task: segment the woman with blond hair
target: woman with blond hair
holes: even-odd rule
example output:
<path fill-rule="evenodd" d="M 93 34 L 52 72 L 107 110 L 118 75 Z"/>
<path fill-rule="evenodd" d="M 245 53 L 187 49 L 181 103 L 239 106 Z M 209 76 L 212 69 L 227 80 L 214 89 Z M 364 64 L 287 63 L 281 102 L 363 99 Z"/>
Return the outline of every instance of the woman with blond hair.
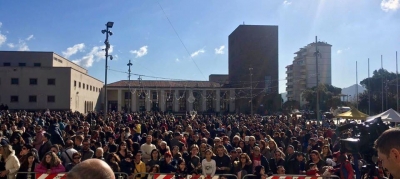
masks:
<path fill-rule="evenodd" d="M 61 162 L 61 161 L 54 152 L 47 152 L 43 158 L 40 164 L 36 165 L 35 172 L 40 173 L 44 173 L 51 174 L 65 172 L 65 169 Z"/>
<path fill-rule="evenodd" d="M 16 177 L 17 171 L 19 170 L 20 166 L 20 165 L 19 161 L 14 152 L 11 145 L 3 145 L 5 146 L 1 146 L 0 149 L 2 156 L 5 162 L 5 170 L 3 171 L 1 171 L 0 176 L 3 177 L 7 176 L 7 179 L 15 179 Z"/>

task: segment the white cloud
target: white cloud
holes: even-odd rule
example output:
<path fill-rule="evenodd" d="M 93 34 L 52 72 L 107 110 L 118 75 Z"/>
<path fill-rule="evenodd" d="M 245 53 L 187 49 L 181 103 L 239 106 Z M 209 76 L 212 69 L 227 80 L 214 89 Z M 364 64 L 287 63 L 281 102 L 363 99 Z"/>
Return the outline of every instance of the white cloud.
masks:
<path fill-rule="evenodd" d="M 34 35 L 31 35 L 25 39 L 28 41 L 34 38 Z"/>
<path fill-rule="evenodd" d="M 350 47 L 348 47 L 344 49 L 340 49 L 336 51 L 338 52 L 335 53 L 340 54 L 341 54 L 345 52 L 350 50 Z"/>
<path fill-rule="evenodd" d="M 21 51 L 29 51 L 30 50 L 28 46 L 25 41 L 20 39 L 18 45 L 18 50 Z"/>
<path fill-rule="evenodd" d="M 180 59 L 178 58 L 175 59 L 176 62 L 180 62 Z"/>
<path fill-rule="evenodd" d="M 204 53 L 205 53 L 205 50 L 203 49 L 201 49 L 197 51 L 192 53 L 191 56 L 192 57 L 198 56 L 199 54 Z"/>
<path fill-rule="evenodd" d="M 223 45 L 218 48 L 215 48 L 215 53 L 218 54 L 224 54 L 224 50 L 225 46 Z"/>
<path fill-rule="evenodd" d="M 293 3 L 286 0 L 282 3 L 285 5 L 287 5 L 287 6 L 292 4 Z"/>
<path fill-rule="evenodd" d="M 65 52 L 64 50 L 62 53 L 63 54 L 65 58 L 69 58 L 71 56 L 75 54 L 79 51 L 80 52 L 82 52 L 85 47 L 85 44 L 83 43 L 79 43 L 81 44 L 75 44 L 74 46 L 70 47 L 67 48 Z"/>
<path fill-rule="evenodd" d="M 7 46 L 12 49 L 15 48 L 17 48 L 18 51 L 28 51 L 30 50 L 25 40 L 22 40 L 20 38 L 17 44 L 15 43 L 8 43 Z"/>
<path fill-rule="evenodd" d="M 148 46 L 143 46 L 138 49 L 140 50 L 131 50 L 130 53 L 135 54 L 136 54 L 136 58 L 139 58 L 146 55 L 148 52 Z"/>
<path fill-rule="evenodd" d="M 381 9 L 384 11 L 388 12 L 389 11 L 395 11 L 399 9 L 400 7 L 400 0 L 382 0 L 380 6 L 381 4 Z"/>
<path fill-rule="evenodd" d="M 101 45 L 103 46 L 97 46 L 93 47 L 91 51 L 81 58 L 80 59 L 72 60 L 72 62 L 87 68 L 87 67 L 91 67 L 95 61 L 99 61 L 103 59 L 105 59 L 105 51 L 102 49 L 105 49 L 105 45 Z M 111 45 L 109 51 L 108 51 L 110 55 L 113 51 L 113 45 Z"/>
<path fill-rule="evenodd" d="M 6 42 L 7 38 L 5 35 L 1 34 L 1 30 L 0 32 L 0 46 L 4 43 Z"/>
<path fill-rule="evenodd" d="M 342 52 L 342 50 L 337 50 L 337 54 L 341 54 Z"/>
<path fill-rule="evenodd" d="M 1 34 L 1 30 L 0 33 L 0 46 L 2 46 L 2 44 L 6 42 L 7 38 L 5 35 Z M 2 25 L 2 22 L 0 22 L 0 29 Z"/>

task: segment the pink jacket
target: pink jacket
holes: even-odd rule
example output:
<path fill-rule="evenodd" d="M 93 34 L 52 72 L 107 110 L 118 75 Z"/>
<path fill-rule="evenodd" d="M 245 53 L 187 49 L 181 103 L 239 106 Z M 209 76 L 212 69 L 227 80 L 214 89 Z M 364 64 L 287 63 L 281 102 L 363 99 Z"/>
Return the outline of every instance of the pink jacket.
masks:
<path fill-rule="evenodd" d="M 55 174 L 65 172 L 65 169 L 63 165 L 61 164 L 58 165 L 58 166 L 51 168 L 51 174 Z M 34 171 L 38 173 L 47 173 L 47 168 L 40 163 L 41 164 L 36 165 L 35 169 Z"/>

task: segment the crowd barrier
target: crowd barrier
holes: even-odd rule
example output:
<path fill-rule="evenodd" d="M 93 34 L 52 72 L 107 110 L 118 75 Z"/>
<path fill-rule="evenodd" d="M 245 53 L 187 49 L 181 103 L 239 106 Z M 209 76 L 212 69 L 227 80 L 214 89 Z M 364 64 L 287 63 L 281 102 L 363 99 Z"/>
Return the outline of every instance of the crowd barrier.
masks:
<path fill-rule="evenodd" d="M 168 174 L 170 173 L 156 173 L 152 174 L 148 173 L 136 173 L 134 174 L 133 175 L 133 179 L 136 179 L 136 177 L 145 176 L 145 175 L 152 176 L 153 179 L 175 179 L 175 175 L 174 173 Z M 222 176 L 229 177 L 229 178 L 234 177 L 234 179 L 238 179 L 236 175 L 232 174 L 217 174 L 212 177 L 208 178 L 203 175 L 199 174 L 200 175 L 187 175 L 187 179 L 218 179 Z"/>
<path fill-rule="evenodd" d="M 323 176 L 315 176 L 299 175 L 294 175 L 287 174 L 283 175 L 273 175 L 266 178 L 269 179 L 340 179 L 340 177 L 336 176 L 337 175 Z M 252 177 L 256 175 L 250 174 L 249 175 L 245 175 L 243 179 L 247 179 L 248 177 Z"/>
<path fill-rule="evenodd" d="M 67 173 L 63 173 L 51 174 L 44 173 L 28 172 L 18 172 L 17 175 L 19 174 L 34 175 L 34 178 L 37 179 L 65 179 Z"/>
<path fill-rule="evenodd" d="M 114 172 L 114 173 L 116 177 L 116 179 L 125 179 L 129 178 L 128 174 L 123 172 Z"/>
<path fill-rule="evenodd" d="M 266 178 L 269 179 L 340 179 L 340 177 L 336 176 L 336 175 L 324 176 L 317 176 L 297 175 L 293 175 L 287 174 L 289 175 L 273 175 Z M 48 174 L 44 173 L 28 172 L 18 172 L 17 174 L 35 175 L 34 176 L 35 179 L 65 179 L 67 175 L 67 173 Z M 133 174 L 133 179 L 137 177 L 141 178 L 141 176 L 152 176 L 153 179 L 175 179 L 175 174 L 173 173 L 157 173 L 153 174 L 147 173 L 137 173 Z M 208 178 L 200 174 L 198 175 L 187 175 L 187 179 L 220 179 L 221 176 L 232 179 L 233 176 L 236 179 L 238 179 L 237 175 L 231 174 L 225 174 L 213 175 L 215 176 Z M 115 173 L 117 179 L 125 179 L 129 178 L 128 174 L 123 172 L 114 172 L 114 175 Z M 249 177 L 253 177 L 256 175 L 252 174 L 247 174 L 242 177 L 242 179 L 249 179 Z"/>

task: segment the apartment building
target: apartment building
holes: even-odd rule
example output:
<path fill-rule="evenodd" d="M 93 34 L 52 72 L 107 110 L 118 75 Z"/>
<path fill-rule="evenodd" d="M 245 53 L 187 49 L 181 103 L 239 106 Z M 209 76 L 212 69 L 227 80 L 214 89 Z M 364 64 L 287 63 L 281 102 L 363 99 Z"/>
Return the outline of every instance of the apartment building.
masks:
<path fill-rule="evenodd" d="M 286 86 L 287 96 L 288 100 L 294 100 L 299 101 L 301 106 L 307 103 L 302 97 L 302 92 L 308 88 L 316 87 L 317 81 L 317 75 L 320 84 L 332 84 L 331 57 L 331 47 L 333 46 L 325 42 L 319 42 L 317 43 L 311 43 L 297 51 L 293 61 L 290 65 L 286 66 L 287 81 Z M 318 49 L 318 73 L 317 72 L 316 53 L 316 49 Z"/>

